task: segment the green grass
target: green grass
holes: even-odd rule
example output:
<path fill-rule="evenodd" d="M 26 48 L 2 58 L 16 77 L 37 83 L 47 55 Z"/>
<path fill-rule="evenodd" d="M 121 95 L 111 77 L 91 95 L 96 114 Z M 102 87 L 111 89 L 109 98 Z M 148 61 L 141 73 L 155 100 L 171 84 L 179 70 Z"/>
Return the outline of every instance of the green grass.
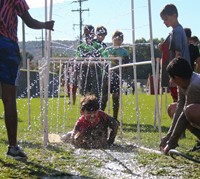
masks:
<path fill-rule="evenodd" d="M 5 154 L 7 150 L 7 136 L 3 116 L 3 107 L 1 102 L 0 105 L 0 124 L 1 128 L 0 143 L 0 178 L 25 178 L 47 176 L 58 177 L 69 176 L 72 169 L 85 176 L 90 177 L 92 171 L 83 163 L 78 166 L 77 161 L 73 154 L 74 149 L 66 150 L 66 146 L 61 144 L 50 144 L 46 147 L 43 146 L 43 134 L 42 119 L 40 115 L 41 108 L 39 98 L 31 99 L 31 111 L 30 128 L 28 128 L 28 110 L 27 99 L 17 99 L 19 121 L 18 126 L 18 137 L 19 143 L 25 150 L 28 155 L 29 159 L 27 162 L 21 162 L 6 158 Z M 141 166 L 152 166 L 153 161 L 154 167 L 149 171 L 152 175 L 159 176 L 176 176 L 176 171 L 184 178 L 196 178 L 200 175 L 199 164 L 194 163 L 181 158 L 175 160 L 168 156 L 160 155 L 153 153 L 146 152 L 142 150 L 137 150 L 138 154 L 135 158 L 137 159 Z M 55 133 L 61 135 L 73 129 L 75 122 L 80 114 L 80 105 L 79 107 L 80 96 L 77 97 L 76 105 L 71 108 L 67 103 L 69 99 L 65 100 L 65 97 L 57 98 L 49 98 L 48 119 L 49 117 L 48 124 L 49 133 Z M 138 95 L 139 101 L 140 132 L 141 145 L 158 151 L 159 140 L 158 127 L 154 128 L 154 114 L 155 98 L 153 95 L 141 94 Z M 135 96 L 133 95 L 123 95 L 123 114 L 122 143 L 125 142 L 136 145 L 138 144 L 137 121 L 136 115 Z M 188 132 L 187 131 L 185 139 L 180 140 L 178 150 L 185 152 L 195 144 L 195 137 Z M 165 96 L 163 96 L 162 115 L 162 119 L 161 123 L 163 136 L 165 135 L 171 123 L 165 111 Z M 90 164 L 101 168 L 101 161 L 96 159 L 90 161 Z M 194 153 L 187 153 L 200 160 L 200 153 L 196 152 Z M 117 137 L 117 141 L 120 141 L 120 129 Z M 167 95 L 168 103 L 170 103 L 171 97 Z M 180 168 L 184 168 L 184 173 L 181 174 Z M 174 168 L 173 172 L 168 168 Z M 83 155 L 81 159 L 85 160 Z"/>

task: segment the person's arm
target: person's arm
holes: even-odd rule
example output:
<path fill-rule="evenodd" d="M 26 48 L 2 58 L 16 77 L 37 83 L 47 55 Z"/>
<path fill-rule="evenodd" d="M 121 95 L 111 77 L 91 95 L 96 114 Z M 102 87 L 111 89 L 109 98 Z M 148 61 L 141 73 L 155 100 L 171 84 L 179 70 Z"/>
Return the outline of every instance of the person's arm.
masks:
<path fill-rule="evenodd" d="M 180 58 L 182 55 L 180 51 L 175 51 L 175 58 Z"/>
<path fill-rule="evenodd" d="M 109 141 L 107 141 L 109 146 L 113 144 L 116 136 L 117 134 L 118 128 L 118 124 L 116 119 L 108 115 L 107 114 L 108 123 L 109 121 L 109 126 L 111 130 L 108 140 Z"/>
<path fill-rule="evenodd" d="M 182 91 L 179 88 L 179 94 L 178 92 L 179 98 L 178 97 L 177 107 L 175 113 L 173 117 L 172 124 L 169 130 L 168 131 L 167 135 L 162 139 L 159 146 L 161 151 L 163 150 L 167 143 L 167 142 L 170 138 L 174 129 L 179 118 L 183 110 L 185 102 L 185 97 Z"/>
<path fill-rule="evenodd" d="M 196 72 L 199 73 L 200 73 L 200 58 L 199 56 L 196 60 L 196 67 L 197 65 Z"/>
<path fill-rule="evenodd" d="M 80 131 L 79 131 L 75 126 L 74 131 L 72 135 L 72 144 L 76 146 L 77 147 L 84 147 L 85 146 L 87 142 L 85 133 L 84 133 Z"/>
<path fill-rule="evenodd" d="M 28 11 L 27 11 L 23 13 L 21 17 L 24 22 L 29 28 L 36 29 L 42 29 L 55 30 L 53 29 L 54 25 L 54 21 L 53 20 L 44 22 L 41 22 L 33 18 L 32 17 L 29 13 Z"/>

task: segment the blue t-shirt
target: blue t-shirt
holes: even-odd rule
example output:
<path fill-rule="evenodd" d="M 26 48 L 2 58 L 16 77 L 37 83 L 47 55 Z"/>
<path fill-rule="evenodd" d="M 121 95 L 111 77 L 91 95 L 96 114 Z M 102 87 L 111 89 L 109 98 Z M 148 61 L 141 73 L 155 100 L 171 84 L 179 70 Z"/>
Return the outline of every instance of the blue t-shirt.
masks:
<path fill-rule="evenodd" d="M 122 64 L 130 63 L 129 54 L 127 50 L 121 47 L 117 48 L 113 46 L 109 47 L 107 47 L 103 53 L 102 52 L 103 57 L 122 57 Z M 118 60 L 113 60 L 112 63 L 112 67 L 115 66 L 119 65 L 118 64 Z"/>
<path fill-rule="evenodd" d="M 190 65 L 190 55 L 188 46 L 187 39 L 185 32 L 182 26 L 180 24 L 174 28 L 173 29 L 171 34 L 170 35 L 169 55 L 169 61 L 171 61 L 174 57 L 175 59 L 175 51 L 177 51 L 181 52 L 182 59 L 183 57 Z"/>

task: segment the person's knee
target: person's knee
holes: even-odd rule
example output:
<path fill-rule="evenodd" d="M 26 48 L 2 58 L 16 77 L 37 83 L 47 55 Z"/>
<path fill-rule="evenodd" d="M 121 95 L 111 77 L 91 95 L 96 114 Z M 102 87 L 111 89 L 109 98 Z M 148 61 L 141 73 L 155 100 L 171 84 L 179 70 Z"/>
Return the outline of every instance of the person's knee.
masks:
<path fill-rule="evenodd" d="M 184 108 L 184 113 L 186 117 L 190 122 L 195 123 L 198 121 L 196 120 L 200 120 L 200 105 L 198 104 L 191 104 L 187 106 Z"/>
<path fill-rule="evenodd" d="M 176 111 L 177 103 L 172 103 L 168 106 L 167 110 L 169 117 L 172 119 L 175 112 Z"/>
<path fill-rule="evenodd" d="M 117 93 L 113 93 L 112 95 L 114 100 L 119 100 L 119 94 Z"/>

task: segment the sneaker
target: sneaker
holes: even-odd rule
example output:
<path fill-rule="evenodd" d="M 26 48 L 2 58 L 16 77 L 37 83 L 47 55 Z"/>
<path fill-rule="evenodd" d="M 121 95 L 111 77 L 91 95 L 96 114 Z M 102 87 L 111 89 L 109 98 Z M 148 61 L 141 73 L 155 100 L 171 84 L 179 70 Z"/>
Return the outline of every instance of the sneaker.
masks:
<path fill-rule="evenodd" d="M 195 146 L 190 150 L 192 152 L 200 150 L 200 140 L 197 140 L 197 142 Z"/>
<path fill-rule="evenodd" d="M 23 159 L 27 159 L 28 157 L 27 156 L 23 151 L 21 147 L 17 145 L 18 146 L 13 147 L 15 146 L 9 146 L 8 149 L 7 155 L 8 157 L 12 157 L 17 160 Z"/>

